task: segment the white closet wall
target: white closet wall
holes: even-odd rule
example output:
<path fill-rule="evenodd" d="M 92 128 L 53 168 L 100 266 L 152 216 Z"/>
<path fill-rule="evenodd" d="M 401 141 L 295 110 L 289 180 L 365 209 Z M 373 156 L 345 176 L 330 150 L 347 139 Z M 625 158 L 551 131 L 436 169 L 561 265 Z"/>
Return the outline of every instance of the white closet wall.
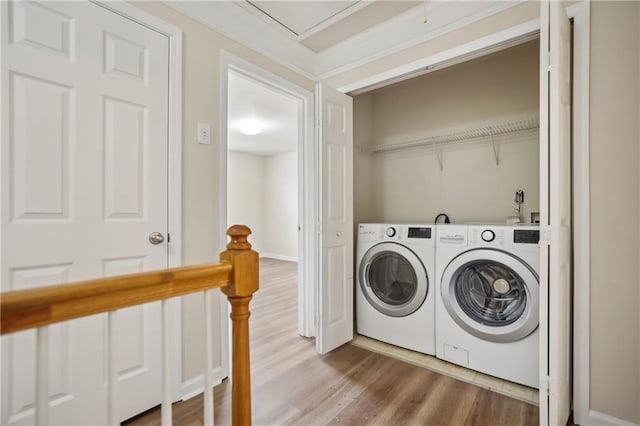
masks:
<path fill-rule="evenodd" d="M 498 165 L 489 138 L 450 144 L 441 151 L 442 171 L 435 151 L 428 146 L 373 153 L 368 150 L 372 146 L 400 143 L 457 129 L 469 128 L 514 117 L 538 115 L 538 44 L 537 40 L 513 48 L 364 94 L 355 98 L 354 107 L 355 144 L 359 147 L 354 159 L 356 192 L 355 209 L 356 222 L 377 221 L 430 223 L 439 212 L 446 212 L 455 222 L 504 222 L 512 212 L 514 192 L 520 188 L 526 193 L 521 219 L 529 221 L 531 213 L 539 210 L 538 134 L 536 130 L 493 137 L 499 149 Z"/>

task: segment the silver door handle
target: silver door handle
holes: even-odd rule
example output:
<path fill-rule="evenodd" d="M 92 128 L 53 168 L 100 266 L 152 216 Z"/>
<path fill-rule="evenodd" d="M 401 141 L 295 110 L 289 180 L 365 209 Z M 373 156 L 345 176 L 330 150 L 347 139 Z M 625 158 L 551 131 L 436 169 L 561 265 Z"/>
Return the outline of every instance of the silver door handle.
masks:
<path fill-rule="evenodd" d="M 149 236 L 149 241 L 150 243 L 155 245 L 160 244 L 163 242 L 164 242 L 164 235 L 159 232 L 152 232 Z"/>

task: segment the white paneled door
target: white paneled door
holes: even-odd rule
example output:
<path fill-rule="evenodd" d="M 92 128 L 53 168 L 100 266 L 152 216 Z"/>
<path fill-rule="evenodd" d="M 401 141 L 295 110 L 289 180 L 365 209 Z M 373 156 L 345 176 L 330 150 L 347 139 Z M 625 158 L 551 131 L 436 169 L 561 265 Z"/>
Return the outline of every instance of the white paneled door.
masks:
<path fill-rule="evenodd" d="M 352 98 L 320 83 L 316 88 L 318 131 L 318 144 L 321 176 L 320 191 L 320 259 L 317 302 L 316 348 L 319 353 L 324 354 L 349 341 L 353 338 L 353 155 L 353 115 Z"/>
<path fill-rule="evenodd" d="M 2 231 L 1 284 L 5 291 L 167 267 L 167 252 L 168 38 L 91 2 L 11 2 L 2 2 Z M 106 424 L 107 379 L 106 316 L 101 315 L 50 327 L 50 421 L 55 424 Z M 152 304 L 118 311 L 118 359 L 121 420 L 160 403 L 160 305 Z M 4 336 L 2 342 L 2 424 L 29 424 L 34 422 L 35 331 Z M 165 235 L 165 242 L 151 245 L 149 235 L 155 231 Z"/>
<path fill-rule="evenodd" d="M 570 395 L 571 287 L 571 94 L 571 30 L 569 20 L 561 2 L 545 1 L 541 3 L 541 85 L 540 167 L 541 231 L 540 286 L 541 290 L 540 337 L 541 348 L 540 353 L 540 424 L 566 425 L 570 411 Z"/>

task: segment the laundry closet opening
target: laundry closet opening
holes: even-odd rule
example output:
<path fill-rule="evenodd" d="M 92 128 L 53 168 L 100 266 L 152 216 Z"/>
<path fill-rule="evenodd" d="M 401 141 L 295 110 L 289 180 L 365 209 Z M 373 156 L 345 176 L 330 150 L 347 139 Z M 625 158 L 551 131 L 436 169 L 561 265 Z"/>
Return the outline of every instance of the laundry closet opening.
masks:
<path fill-rule="evenodd" d="M 373 280 L 374 262 L 358 247 L 354 274 L 358 277 L 356 287 L 356 332 L 365 336 L 437 357 L 447 372 L 482 386 L 499 377 L 508 381 L 499 387 L 507 394 L 534 404 L 538 399 L 538 287 L 540 192 L 540 41 L 536 38 L 478 57 L 354 96 L 354 223 L 358 242 L 372 245 L 371 251 L 386 244 L 390 247 L 387 257 L 400 257 L 405 246 L 422 261 L 422 266 L 401 268 L 387 261 L 381 280 L 387 279 L 386 288 L 405 286 L 425 271 L 427 276 L 426 293 L 421 311 L 398 318 L 385 317 L 373 311 L 359 296 Z M 451 241 L 461 238 L 460 248 L 438 249 L 440 230 L 432 225 L 442 212 L 451 220 Z M 386 331 L 412 328 L 411 318 L 423 315 L 419 331 L 405 332 L 403 341 L 394 333 L 385 341 Z M 418 346 L 415 341 L 425 336 L 430 327 L 436 329 L 435 336 Z M 507 329 L 517 330 L 518 336 L 508 336 Z M 512 365 L 505 359 L 519 359 L 519 365 Z M 462 310 L 458 319 L 448 311 Z M 465 368 L 449 368 L 448 362 Z"/>
<path fill-rule="evenodd" d="M 524 223 L 535 222 L 539 208 L 539 40 L 535 39 L 519 45 L 378 89 L 354 96 L 354 223 L 379 222 L 431 223 L 438 214 L 444 212 L 455 222 L 506 223 L 507 218 L 514 214 L 516 191 L 523 190 L 524 196 L 519 219 Z"/>

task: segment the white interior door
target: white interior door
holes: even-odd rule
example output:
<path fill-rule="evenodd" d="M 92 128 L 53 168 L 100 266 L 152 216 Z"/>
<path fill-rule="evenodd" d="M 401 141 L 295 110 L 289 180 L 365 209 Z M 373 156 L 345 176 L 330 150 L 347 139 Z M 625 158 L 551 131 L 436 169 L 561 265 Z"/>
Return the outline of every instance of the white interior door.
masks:
<path fill-rule="evenodd" d="M 353 339 L 353 145 L 353 113 L 352 98 L 322 84 L 316 86 L 318 138 L 320 181 L 320 260 L 317 301 L 316 349 L 320 354 L 324 354 Z"/>
<path fill-rule="evenodd" d="M 570 327 L 571 305 L 570 294 L 571 278 L 571 163 L 570 159 L 571 145 L 571 27 L 561 2 L 546 1 L 541 3 L 541 91 L 540 166 L 541 184 L 540 188 L 542 236 L 541 240 L 540 285 L 541 292 L 540 339 L 540 372 L 541 376 L 540 391 L 540 420 L 542 424 L 565 425 L 570 414 L 570 353 L 571 331 Z"/>
<path fill-rule="evenodd" d="M 1 274 L 2 292 L 78 280 L 168 267 L 167 250 L 168 38 L 91 2 L 14 2 L 2 2 L 2 238 Z M 57 424 L 102 424 L 106 422 L 107 378 L 106 315 L 99 315 L 50 327 L 51 356 L 50 421 Z M 160 403 L 160 311 L 158 303 L 118 311 L 119 335 L 118 355 L 120 388 L 120 416 L 122 420 Z M 6 335 L 2 340 L 2 424 L 33 424 L 35 331 Z M 165 243 L 152 245 L 148 237 L 154 231 L 165 235 Z"/>

